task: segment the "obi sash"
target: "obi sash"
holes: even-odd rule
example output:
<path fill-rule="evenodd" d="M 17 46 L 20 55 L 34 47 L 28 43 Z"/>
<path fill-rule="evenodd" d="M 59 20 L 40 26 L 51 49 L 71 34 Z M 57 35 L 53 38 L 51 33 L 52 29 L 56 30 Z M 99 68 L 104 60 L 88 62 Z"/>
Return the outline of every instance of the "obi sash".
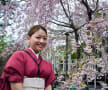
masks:
<path fill-rule="evenodd" d="M 25 77 L 24 79 L 23 86 L 24 90 L 44 90 L 45 86 L 45 80 L 42 78 L 31 78 Z"/>

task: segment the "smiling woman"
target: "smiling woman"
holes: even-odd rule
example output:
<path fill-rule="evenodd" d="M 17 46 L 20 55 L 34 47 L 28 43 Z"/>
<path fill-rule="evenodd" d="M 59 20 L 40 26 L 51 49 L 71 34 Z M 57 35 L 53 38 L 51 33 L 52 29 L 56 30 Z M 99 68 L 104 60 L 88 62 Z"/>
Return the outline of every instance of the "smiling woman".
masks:
<path fill-rule="evenodd" d="M 10 58 L 5 66 L 4 71 L 0 79 L 0 90 L 38 90 L 52 90 L 52 85 L 55 79 L 55 75 L 53 71 L 52 64 L 49 62 L 43 59 L 42 58 L 39 53 L 44 49 L 47 43 L 47 30 L 43 27 L 40 25 L 36 25 L 32 27 L 31 27 L 28 33 L 27 38 L 27 39 L 29 43 L 29 48 L 27 48 L 23 51 L 16 51 Z"/>
<path fill-rule="evenodd" d="M 39 53 L 42 49 L 43 51 L 43 47 L 44 49 L 47 43 L 47 31 L 43 28 L 44 29 L 40 28 L 36 29 L 33 27 L 32 27 L 27 36 L 28 42 L 29 40 L 30 48 L 31 48 L 36 52 L 34 53 Z M 33 31 L 35 30 L 37 30 L 38 31 Z M 32 33 L 33 33 L 33 34 L 32 35 Z M 33 29 L 34 29 L 34 30 L 33 30 Z"/>

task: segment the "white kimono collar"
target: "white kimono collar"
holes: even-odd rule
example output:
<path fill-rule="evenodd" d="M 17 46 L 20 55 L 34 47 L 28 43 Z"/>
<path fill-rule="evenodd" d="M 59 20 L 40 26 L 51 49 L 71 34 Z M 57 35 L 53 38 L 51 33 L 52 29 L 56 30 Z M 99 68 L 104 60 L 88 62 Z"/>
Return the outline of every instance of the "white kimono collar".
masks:
<path fill-rule="evenodd" d="M 38 53 L 36 54 L 32 48 L 29 48 L 36 56 L 38 58 L 40 53 Z"/>

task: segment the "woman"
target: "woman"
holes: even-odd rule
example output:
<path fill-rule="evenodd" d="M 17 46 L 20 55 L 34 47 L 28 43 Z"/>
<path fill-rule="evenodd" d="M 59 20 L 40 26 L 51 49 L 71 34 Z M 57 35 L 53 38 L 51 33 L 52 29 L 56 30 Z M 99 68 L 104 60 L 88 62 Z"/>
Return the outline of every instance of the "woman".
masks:
<path fill-rule="evenodd" d="M 33 78 L 39 78 L 43 81 L 45 81 L 45 85 L 44 85 L 45 90 L 52 90 L 52 86 L 50 85 L 52 85 L 54 80 L 55 80 L 55 75 L 52 68 L 52 64 L 49 62 L 43 59 L 42 58 L 39 53 L 44 49 L 47 43 L 47 30 L 43 27 L 40 25 L 36 25 L 32 27 L 31 28 L 28 33 L 27 38 L 27 39 L 29 43 L 29 48 L 27 48 L 23 51 L 17 51 L 12 55 L 8 61 L 5 66 L 4 71 L 1 77 L 0 82 L 0 90 L 27 90 L 23 86 L 27 84 L 27 78 L 33 79 L 34 82 L 34 80 Z M 25 77 L 26 75 L 26 79 Z M 34 79 L 36 80 L 38 79 Z M 29 86 L 28 84 L 27 86 Z"/>

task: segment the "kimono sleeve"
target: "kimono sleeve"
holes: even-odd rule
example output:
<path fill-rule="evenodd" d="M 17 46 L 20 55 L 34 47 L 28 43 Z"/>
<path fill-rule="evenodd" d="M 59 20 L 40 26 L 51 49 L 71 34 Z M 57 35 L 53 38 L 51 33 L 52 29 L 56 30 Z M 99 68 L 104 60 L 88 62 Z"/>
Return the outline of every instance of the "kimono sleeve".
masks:
<path fill-rule="evenodd" d="M 56 78 L 56 77 L 53 70 L 52 64 L 50 63 L 51 72 L 45 83 L 45 89 L 48 85 L 52 85 L 54 81 Z"/>
<path fill-rule="evenodd" d="M 10 58 L 6 64 L 5 68 L 4 69 L 4 75 L 6 79 L 10 82 L 23 82 L 24 76 L 24 59 L 23 55 L 21 51 L 18 51 L 14 53 Z"/>

